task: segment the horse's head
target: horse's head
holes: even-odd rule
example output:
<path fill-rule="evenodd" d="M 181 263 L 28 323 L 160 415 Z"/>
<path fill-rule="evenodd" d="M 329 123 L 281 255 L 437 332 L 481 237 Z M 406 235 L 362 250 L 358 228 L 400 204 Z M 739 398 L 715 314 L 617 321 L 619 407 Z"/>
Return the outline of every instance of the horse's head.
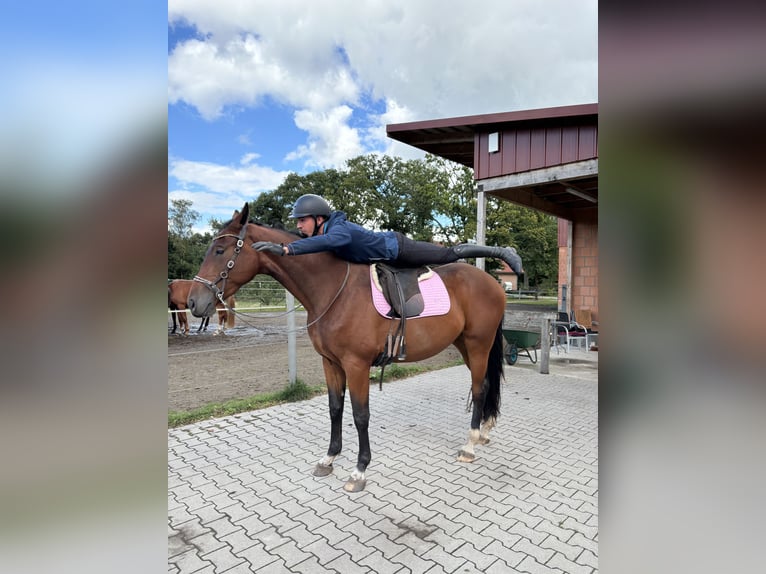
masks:
<path fill-rule="evenodd" d="M 208 317 L 214 315 L 216 303 L 234 294 L 241 286 L 249 281 L 259 272 L 260 266 L 259 261 L 261 256 L 254 250 L 250 248 L 251 241 L 247 239 L 248 228 L 249 206 L 245 202 L 242 212 L 235 210 L 232 218 L 214 238 L 206 253 L 198 273 L 194 279 L 194 284 L 190 290 L 187 305 L 192 314 L 197 317 Z"/>

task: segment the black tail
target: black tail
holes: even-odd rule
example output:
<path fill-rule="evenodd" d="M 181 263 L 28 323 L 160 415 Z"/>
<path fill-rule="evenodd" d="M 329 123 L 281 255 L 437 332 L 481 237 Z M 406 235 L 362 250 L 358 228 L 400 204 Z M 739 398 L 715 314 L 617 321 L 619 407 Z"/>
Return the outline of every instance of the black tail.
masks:
<path fill-rule="evenodd" d="M 502 321 L 497 330 L 494 342 L 489 355 L 486 374 L 487 385 L 485 391 L 482 420 L 498 417 L 500 413 L 501 393 L 501 383 L 504 378 L 503 361 L 503 346 Z"/>

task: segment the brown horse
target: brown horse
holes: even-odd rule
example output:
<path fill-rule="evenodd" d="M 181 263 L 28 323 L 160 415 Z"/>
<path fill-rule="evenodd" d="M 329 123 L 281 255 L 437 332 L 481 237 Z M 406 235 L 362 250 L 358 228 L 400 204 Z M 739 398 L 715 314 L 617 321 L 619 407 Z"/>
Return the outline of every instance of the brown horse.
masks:
<path fill-rule="evenodd" d="M 181 329 L 181 335 L 187 335 L 189 331 L 189 325 L 186 311 L 189 292 L 194 282 L 190 280 L 177 279 L 168 283 L 168 306 L 171 312 L 173 319 L 173 324 L 172 335 L 176 332 L 177 325 L 176 320 L 176 314 L 178 317 L 178 325 Z M 226 299 L 225 305 L 219 302 L 216 306 L 218 317 L 219 326 L 214 335 L 225 334 L 225 328 L 232 328 L 235 324 L 235 317 L 234 308 L 236 304 L 234 295 Z M 208 316 L 203 318 L 197 332 L 206 331 L 208 326 L 210 317 Z"/>
<path fill-rule="evenodd" d="M 327 252 L 297 256 L 277 256 L 257 251 L 250 246 L 257 241 L 285 243 L 298 239 L 295 235 L 282 230 L 248 222 L 249 207 L 246 203 L 241 213 L 237 210 L 209 247 L 189 295 L 188 308 L 197 317 L 210 316 L 221 298 L 230 296 L 260 272 L 274 277 L 302 303 L 307 312 L 308 332 L 314 347 L 321 356 L 328 390 L 331 431 L 329 450 L 315 467 L 314 474 L 322 477 L 332 472 L 332 464 L 342 447 L 342 420 L 345 392 L 348 386 L 359 442 L 357 465 L 344 488 L 353 493 L 365 487 L 365 472 L 371 458 L 368 434 L 370 367 L 384 349 L 387 335 L 394 320 L 380 316 L 372 304 L 368 265 L 348 263 Z M 406 363 L 422 360 L 438 353 L 451 344 L 459 350 L 471 372 L 473 409 L 467 444 L 458 452 L 458 461 L 469 462 L 475 459 L 474 445 L 488 443 L 488 434 L 499 412 L 502 375 L 502 323 L 505 307 L 505 295 L 501 286 L 489 274 L 465 263 L 454 263 L 435 268 L 449 291 L 451 307 L 446 315 L 419 318 L 408 322 Z"/>

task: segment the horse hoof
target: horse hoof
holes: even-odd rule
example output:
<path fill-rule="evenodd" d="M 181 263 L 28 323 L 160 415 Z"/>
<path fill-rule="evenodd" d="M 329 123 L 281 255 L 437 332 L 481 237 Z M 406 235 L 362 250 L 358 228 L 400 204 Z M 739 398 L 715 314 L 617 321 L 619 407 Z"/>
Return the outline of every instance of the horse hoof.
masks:
<path fill-rule="evenodd" d="M 475 458 L 475 454 L 471 453 L 468 452 L 461 449 L 458 453 L 457 460 L 459 462 L 474 462 Z"/>
<path fill-rule="evenodd" d="M 490 440 L 489 438 L 480 437 L 478 441 L 478 444 L 484 445 L 489 444 Z"/>
<path fill-rule="evenodd" d="M 314 476 L 322 477 L 330 475 L 333 471 L 333 465 L 325 465 L 317 464 L 313 472 Z"/>
<path fill-rule="evenodd" d="M 344 490 L 351 493 L 359 492 L 365 489 L 366 483 L 366 479 L 355 480 L 349 479 L 347 483 L 344 486 Z"/>

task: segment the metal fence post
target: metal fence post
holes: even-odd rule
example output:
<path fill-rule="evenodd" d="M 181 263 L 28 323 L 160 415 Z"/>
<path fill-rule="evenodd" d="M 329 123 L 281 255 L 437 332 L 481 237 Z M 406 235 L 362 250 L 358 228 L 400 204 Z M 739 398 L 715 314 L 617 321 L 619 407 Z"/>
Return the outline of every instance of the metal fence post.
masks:
<path fill-rule="evenodd" d="M 288 336 L 288 364 L 289 384 L 292 385 L 297 382 L 297 352 L 295 322 L 295 313 L 289 311 L 295 307 L 295 301 L 294 296 L 286 289 L 287 324 Z"/>
<path fill-rule="evenodd" d="M 551 319 L 548 317 L 543 317 L 541 324 L 541 355 L 539 371 L 542 374 L 549 374 L 550 343 L 550 337 Z"/>

